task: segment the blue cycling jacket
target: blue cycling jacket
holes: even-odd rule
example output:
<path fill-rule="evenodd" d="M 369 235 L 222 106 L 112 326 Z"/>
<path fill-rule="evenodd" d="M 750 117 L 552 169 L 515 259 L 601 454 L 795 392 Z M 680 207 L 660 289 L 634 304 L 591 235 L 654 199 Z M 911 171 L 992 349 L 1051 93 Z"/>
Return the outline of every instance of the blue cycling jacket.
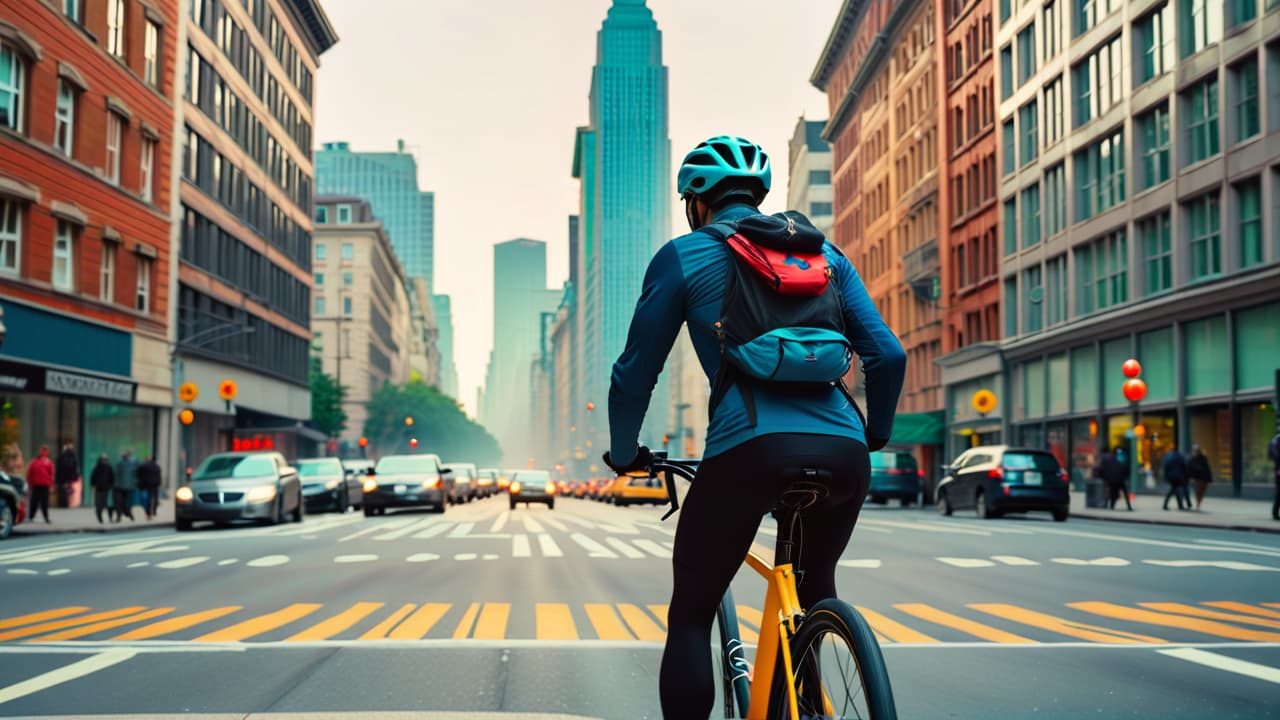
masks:
<path fill-rule="evenodd" d="M 701 230 L 671 240 L 658 251 L 648 268 L 623 353 L 613 367 L 609 403 L 612 459 L 621 464 L 635 458 L 639 432 L 655 385 L 682 324 L 688 322 L 690 338 L 709 383 L 720 365 L 720 349 L 712 327 L 719 318 L 732 256 L 723 239 Z M 867 429 L 842 392 L 834 387 L 825 398 L 816 399 L 810 392 L 799 397 L 780 386 L 753 385 L 758 423 L 752 427 L 736 383 L 731 385 L 710 419 L 703 458 L 715 456 L 759 436 L 775 433 L 804 433 L 847 437 L 866 443 L 866 437 L 889 439 L 905 371 L 906 356 L 896 336 L 885 324 L 853 266 L 837 247 L 828 242 L 823 249 L 844 302 L 847 337 L 862 363 L 866 378 Z M 746 204 L 735 204 L 722 209 L 712 222 L 733 222 L 759 212 Z"/>

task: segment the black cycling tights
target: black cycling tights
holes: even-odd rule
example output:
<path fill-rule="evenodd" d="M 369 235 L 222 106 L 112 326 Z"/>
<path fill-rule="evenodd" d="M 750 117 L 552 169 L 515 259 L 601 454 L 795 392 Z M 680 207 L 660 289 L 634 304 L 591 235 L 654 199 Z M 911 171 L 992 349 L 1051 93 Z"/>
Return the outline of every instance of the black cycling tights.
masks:
<path fill-rule="evenodd" d="M 805 572 L 798 589 L 800 602 L 806 607 L 835 594 L 834 569 L 850 538 L 869 485 L 869 452 L 861 442 L 835 436 L 803 434 L 771 434 L 757 438 L 703 462 L 681 508 L 674 548 L 673 591 L 668 614 L 668 632 L 660 673 L 660 697 L 665 720 L 688 718 L 707 720 L 714 702 L 714 680 L 709 637 L 719 603 L 750 548 L 762 517 L 774 508 L 783 489 L 783 471 L 803 468 L 829 469 L 832 477 L 828 498 L 802 515 L 802 545 L 797 569 Z"/>

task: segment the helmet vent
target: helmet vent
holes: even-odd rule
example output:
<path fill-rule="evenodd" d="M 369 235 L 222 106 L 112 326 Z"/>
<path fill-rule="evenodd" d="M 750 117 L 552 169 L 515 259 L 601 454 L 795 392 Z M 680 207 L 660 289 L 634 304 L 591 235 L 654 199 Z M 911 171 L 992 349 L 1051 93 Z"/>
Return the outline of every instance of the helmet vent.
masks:
<path fill-rule="evenodd" d="M 720 156 L 723 161 L 731 167 L 736 166 L 736 162 L 731 149 L 726 145 L 722 143 L 712 143 L 711 148 Z"/>
<path fill-rule="evenodd" d="M 692 154 L 685 160 L 685 164 L 688 165 L 711 166 L 716 164 L 714 160 L 706 153 L 699 153 L 697 154 Z"/>
<path fill-rule="evenodd" d="M 750 167 L 754 164 L 756 156 L 756 149 L 752 146 L 747 146 L 742 148 L 743 153 L 746 166 Z"/>
<path fill-rule="evenodd" d="M 691 179 L 690 185 L 695 188 L 701 188 L 705 183 L 705 178 L 700 176 Z"/>

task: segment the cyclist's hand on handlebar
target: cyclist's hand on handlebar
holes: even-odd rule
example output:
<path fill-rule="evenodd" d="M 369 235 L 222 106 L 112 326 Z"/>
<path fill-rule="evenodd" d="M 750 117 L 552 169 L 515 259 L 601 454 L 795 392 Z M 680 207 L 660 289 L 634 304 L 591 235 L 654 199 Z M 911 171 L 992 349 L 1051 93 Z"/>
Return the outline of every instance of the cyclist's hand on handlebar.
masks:
<path fill-rule="evenodd" d="M 623 475 L 629 472 L 648 469 L 653 461 L 653 454 L 646 446 L 640 445 L 637 449 L 634 459 L 626 463 L 615 463 L 611 457 L 610 452 L 606 451 L 603 456 L 604 463 L 619 475 Z"/>

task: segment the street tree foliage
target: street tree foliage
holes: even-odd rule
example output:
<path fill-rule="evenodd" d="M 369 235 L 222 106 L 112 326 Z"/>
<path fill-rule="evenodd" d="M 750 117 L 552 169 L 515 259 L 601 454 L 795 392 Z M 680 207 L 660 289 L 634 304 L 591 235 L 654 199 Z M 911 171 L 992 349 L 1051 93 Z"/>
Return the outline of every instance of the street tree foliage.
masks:
<path fill-rule="evenodd" d="M 328 437 L 333 438 L 339 437 L 346 427 L 348 417 L 342 406 L 348 390 L 345 386 L 340 386 L 334 377 L 323 372 L 321 358 L 313 355 L 310 359 L 310 384 L 312 404 L 311 415 L 313 426 Z"/>
<path fill-rule="evenodd" d="M 472 462 L 482 466 L 499 464 L 501 452 L 498 442 L 485 428 L 467 417 L 456 401 L 416 378 L 403 386 L 385 384 L 376 392 L 367 405 L 368 417 L 364 426 L 364 436 L 368 438 L 372 450 L 379 455 L 409 452 L 426 452 L 439 454 L 445 461 Z M 417 449 L 410 448 L 410 439 L 418 439 Z M 406 424 L 405 418 L 412 418 L 412 425 Z"/>

